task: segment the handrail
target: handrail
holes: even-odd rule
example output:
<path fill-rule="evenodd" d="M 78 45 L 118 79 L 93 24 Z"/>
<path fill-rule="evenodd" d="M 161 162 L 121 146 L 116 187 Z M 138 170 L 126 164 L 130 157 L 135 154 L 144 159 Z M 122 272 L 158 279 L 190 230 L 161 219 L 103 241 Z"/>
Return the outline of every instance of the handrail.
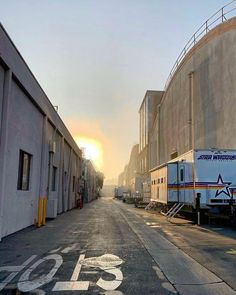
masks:
<path fill-rule="evenodd" d="M 219 24 L 229 20 L 225 17 L 230 15 L 235 9 L 236 11 L 236 0 L 233 0 L 214 13 L 211 17 L 206 20 L 193 35 L 186 44 L 182 51 L 180 53 L 177 59 L 172 68 L 165 84 L 164 91 L 168 88 L 169 84 L 177 69 L 179 65 L 182 61 L 191 48 L 205 35 L 212 29 L 218 25 Z"/>

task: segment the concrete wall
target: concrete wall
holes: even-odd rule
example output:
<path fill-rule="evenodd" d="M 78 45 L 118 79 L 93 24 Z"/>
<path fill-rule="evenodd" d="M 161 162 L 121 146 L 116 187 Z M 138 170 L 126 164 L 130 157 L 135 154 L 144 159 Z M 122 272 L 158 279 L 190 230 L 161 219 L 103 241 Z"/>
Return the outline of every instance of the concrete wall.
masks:
<path fill-rule="evenodd" d="M 235 116 L 236 104 L 236 19 L 233 18 L 212 30 L 195 45 L 186 56 L 180 65 L 170 83 L 163 97 L 160 107 L 160 131 L 159 140 L 160 152 L 158 162 L 160 164 L 168 161 L 172 152 L 175 151 L 180 155 L 193 148 L 236 148 L 236 116 Z"/>
<path fill-rule="evenodd" d="M 9 104 L 8 131 L 7 150 L 4 156 L 7 162 L 6 168 L 4 172 L 6 177 L 5 188 L 4 204 L 3 208 L 4 212 L 3 225 L 3 236 L 25 227 L 33 223 L 34 219 L 37 215 L 37 201 L 39 194 L 39 185 L 41 161 L 41 148 L 43 120 L 43 116 L 31 102 L 17 84 L 12 80 L 11 94 Z M 30 172 L 30 184 L 29 191 L 23 191 L 17 190 L 19 155 L 19 150 L 24 150 L 32 155 L 31 164 L 32 168 Z"/>
<path fill-rule="evenodd" d="M 47 217 L 54 217 L 58 214 L 73 208 L 76 204 L 76 188 L 80 175 L 82 154 L 72 137 L 28 67 L 3 28 L 0 25 L 0 238 L 15 232 L 28 226 L 33 224 L 37 217 L 38 201 L 39 197 L 47 197 L 48 202 L 47 209 Z M 31 155 L 29 186 L 29 190 L 20 190 L 17 186 L 19 170 L 19 161 L 20 149 Z M 55 190 L 52 189 L 53 167 L 56 167 L 56 180 Z M 51 142 L 55 142 L 55 151 L 50 146 Z M 75 181 L 75 189 L 73 189 L 73 177 Z"/>
<path fill-rule="evenodd" d="M 57 199 L 58 200 L 57 213 L 61 213 L 65 211 L 62 205 L 63 196 L 62 193 L 62 183 L 63 163 L 63 158 L 60 156 L 63 151 L 64 146 L 62 144 L 63 138 L 61 134 L 60 135 L 56 129 L 49 123 L 50 129 L 50 136 L 48 133 L 48 137 L 47 139 L 48 143 L 50 140 L 56 142 L 56 151 L 52 156 L 51 163 L 50 178 L 51 180 L 49 194 L 49 198 L 53 200 Z M 54 192 L 52 189 L 53 167 L 57 168 L 56 169 L 56 188 Z M 49 161 L 49 153 L 47 153 L 47 161 Z"/>
<path fill-rule="evenodd" d="M 1 130 L 2 114 L 3 100 L 3 96 L 4 82 L 4 77 L 5 73 L 4 69 L 1 65 L 0 63 L 0 132 L 1 134 Z"/>

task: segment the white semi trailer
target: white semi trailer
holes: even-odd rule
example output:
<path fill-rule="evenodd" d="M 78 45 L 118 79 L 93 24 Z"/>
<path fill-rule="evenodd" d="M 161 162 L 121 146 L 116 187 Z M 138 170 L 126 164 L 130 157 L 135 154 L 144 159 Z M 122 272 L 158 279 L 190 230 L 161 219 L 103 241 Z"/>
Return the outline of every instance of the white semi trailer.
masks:
<path fill-rule="evenodd" d="M 153 201 L 167 205 L 172 205 L 175 203 L 181 203 L 196 209 L 196 205 L 202 209 L 209 209 L 213 207 L 226 207 L 226 205 L 234 205 L 236 198 L 236 191 L 234 191 L 236 183 L 236 150 L 216 150 L 218 149 L 205 150 L 193 150 L 186 153 L 179 157 L 151 170 L 151 201 Z"/>

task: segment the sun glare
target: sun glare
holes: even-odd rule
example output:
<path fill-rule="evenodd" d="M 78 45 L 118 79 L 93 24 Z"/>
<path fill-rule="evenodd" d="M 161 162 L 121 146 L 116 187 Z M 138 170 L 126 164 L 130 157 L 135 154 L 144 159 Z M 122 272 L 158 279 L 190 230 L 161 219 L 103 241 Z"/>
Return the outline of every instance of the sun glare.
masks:
<path fill-rule="evenodd" d="M 78 146 L 83 150 L 85 158 L 91 160 L 97 169 L 102 169 L 103 167 L 103 153 L 102 144 L 98 141 L 94 139 L 81 136 L 74 138 Z"/>

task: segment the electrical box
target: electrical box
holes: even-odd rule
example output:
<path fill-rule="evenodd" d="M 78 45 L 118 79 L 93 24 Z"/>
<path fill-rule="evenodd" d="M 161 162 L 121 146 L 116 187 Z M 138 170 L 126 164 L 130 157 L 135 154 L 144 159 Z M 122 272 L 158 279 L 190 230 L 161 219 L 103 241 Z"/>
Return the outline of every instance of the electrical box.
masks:
<path fill-rule="evenodd" d="M 49 152 L 51 153 L 55 153 L 56 151 L 56 142 L 54 141 L 49 141 Z"/>

